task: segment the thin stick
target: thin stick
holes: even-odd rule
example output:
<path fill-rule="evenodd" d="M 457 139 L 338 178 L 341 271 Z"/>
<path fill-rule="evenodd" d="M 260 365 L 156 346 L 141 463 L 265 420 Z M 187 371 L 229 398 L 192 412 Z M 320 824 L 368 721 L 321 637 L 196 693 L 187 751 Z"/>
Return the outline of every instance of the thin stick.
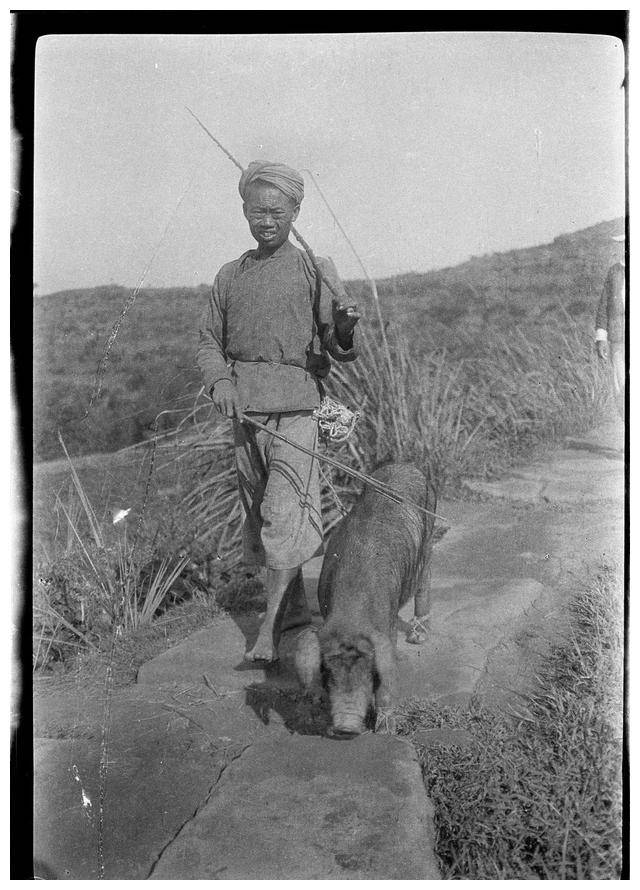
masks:
<path fill-rule="evenodd" d="M 306 167 L 304 171 L 309 175 L 334 221 L 345 238 L 360 266 L 370 286 L 374 301 L 384 350 L 390 377 L 390 381 L 395 392 L 399 392 L 386 333 L 380 305 L 376 282 L 369 273 L 349 236 L 340 222 L 315 178 L 311 170 Z M 394 413 L 392 415 L 397 443 L 401 447 L 401 439 Z"/>
<path fill-rule="evenodd" d="M 161 236 L 133 292 L 128 296 L 123 305 L 119 316 L 113 325 L 112 330 L 106 342 L 96 371 L 94 387 L 90 397 L 88 405 L 80 421 L 81 422 L 87 419 L 96 401 L 100 396 L 102 392 L 103 381 L 107 370 L 111 349 L 118 335 L 121 326 L 125 318 L 132 307 L 161 248 L 177 212 L 187 195 L 196 176 L 197 170 L 193 174 L 167 220 Z"/>
<path fill-rule="evenodd" d="M 306 172 L 310 177 L 334 221 L 340 230 L 351 249 L 359 264 L 370 286 L 374 300 L 387 360 L 391 379 L 395 382 L 394 372 L 393 372 L 389 347 L 386 336 L 380 305 L 376 282 L 369 273 L 349 236 L 340 222 L 315 178 L 311 170 L 305 168 L 303 172 Z"/>
<path fill-rule="evenodd" d="M 296 228 L 292 225 L 290 230 L 302 246 L 309 257 L 316 273 L 322 282 L 327 288 L 336 300 L 341 303 L 341 298 L 330 283 L 322 274 L 320 270 L 314 253 L 309 245 Z M 222 144 L 211 132 L 191 109 L 187 105 L 186 109 L 210 138 L 233 163 L 243 173 L 244 169 L 240 163 Z"/>
<path fill-rule="evenodd" d="M 427 514 L 448 522 L 446 518 L 425 508 L 418 504 L 402 496 L 388 485 L 346 465 L 336 459 L 307 448 L 293 441 L 287 437 L 267 427 L 250 417 L 244 414 L 239 418 L 242 422 L 246 422 L 310 456 L 314 457 L 331 465 L 375 488 L 377 492 L 398 504 L 409 505 Z"/>
<path fill-rule="evenodd" d="M 237 159 L 229 152 L 209 130 L 194 112 L 189 107 L 185 105 L 186 110 L 187 110 L 205 132 L 222 151 L 238 168 L 243 173 L 244 169 Z"/>

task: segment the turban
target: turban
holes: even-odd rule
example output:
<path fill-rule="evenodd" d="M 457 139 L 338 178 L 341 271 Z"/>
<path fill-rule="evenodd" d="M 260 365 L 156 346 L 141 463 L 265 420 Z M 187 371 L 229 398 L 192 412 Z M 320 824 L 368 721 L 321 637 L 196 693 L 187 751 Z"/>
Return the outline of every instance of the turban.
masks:
<path fill-rule="evenodd" d="M 294 201 L 296 205 L 302 202 L 304 195 L 304 182 L 300 173 L 287 165 L 266 161 L 252 161 L 242 174 L 239 185 L 239 191 L 244 201 L 249 185 L 258 180 L 265 182 L 275 187 Z"/>

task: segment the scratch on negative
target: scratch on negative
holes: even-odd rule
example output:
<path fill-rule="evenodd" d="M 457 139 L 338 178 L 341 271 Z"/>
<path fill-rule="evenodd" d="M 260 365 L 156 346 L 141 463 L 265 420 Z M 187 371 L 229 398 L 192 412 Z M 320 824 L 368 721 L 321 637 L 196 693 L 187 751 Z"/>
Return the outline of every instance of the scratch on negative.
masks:
<path fill-rule="evenodd" d="M 77 765 L 73 764 L 72 767 L 73 776 L 75 780 L 80 786 L 83 811 L 93 826 L 93 814 L 92 803 L 83 786 Z"/>

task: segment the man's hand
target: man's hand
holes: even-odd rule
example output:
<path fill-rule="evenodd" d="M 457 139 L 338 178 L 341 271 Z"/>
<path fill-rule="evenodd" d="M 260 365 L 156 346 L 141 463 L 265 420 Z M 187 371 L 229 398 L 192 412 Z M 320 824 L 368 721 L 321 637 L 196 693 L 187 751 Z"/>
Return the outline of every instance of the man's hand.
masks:
<path fill-rule="evenodd" d="M 361 317 L 356 305 L 348 306 L 339 305 L 333 309 L 333 318 L 335 327 L 337 334 L 340 339 L 347 340 L 351 335 L 358 321 Z"/>
<path fill-rule="evenodd" d="M 236 389 L 233 383 L 228 380 L 220 380 L 215 385 L 211 394 L 212 400 L 214 405 L 219 412 L 228 418 L 239 417 L 241 413 L 241 408 Z"/>
<path fill-rule="evenodd" d="M 600 359 L 604 360 L 608 359 L 609 355 L 608 342 L 605 340 L 597 340 L 596 345 L 597 353 Z"/>

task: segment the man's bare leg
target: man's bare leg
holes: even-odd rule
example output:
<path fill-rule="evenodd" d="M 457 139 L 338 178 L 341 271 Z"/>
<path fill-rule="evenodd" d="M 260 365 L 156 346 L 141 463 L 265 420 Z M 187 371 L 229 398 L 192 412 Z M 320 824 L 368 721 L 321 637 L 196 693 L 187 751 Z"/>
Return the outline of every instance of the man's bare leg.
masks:
<path fill-rule="evenodd" d="M 269 662 L 277 660 L 277 651 L 281 630 L 280 625 L 282 618 L 281 606 L 289 585 L 297 575 L 299 568 L 281 569 L 266 568 L 265 591 L 267 599 L 267 609 L 255 645 L 246 653 L 245 658 L 252 661 L 260 660 Z"/>

